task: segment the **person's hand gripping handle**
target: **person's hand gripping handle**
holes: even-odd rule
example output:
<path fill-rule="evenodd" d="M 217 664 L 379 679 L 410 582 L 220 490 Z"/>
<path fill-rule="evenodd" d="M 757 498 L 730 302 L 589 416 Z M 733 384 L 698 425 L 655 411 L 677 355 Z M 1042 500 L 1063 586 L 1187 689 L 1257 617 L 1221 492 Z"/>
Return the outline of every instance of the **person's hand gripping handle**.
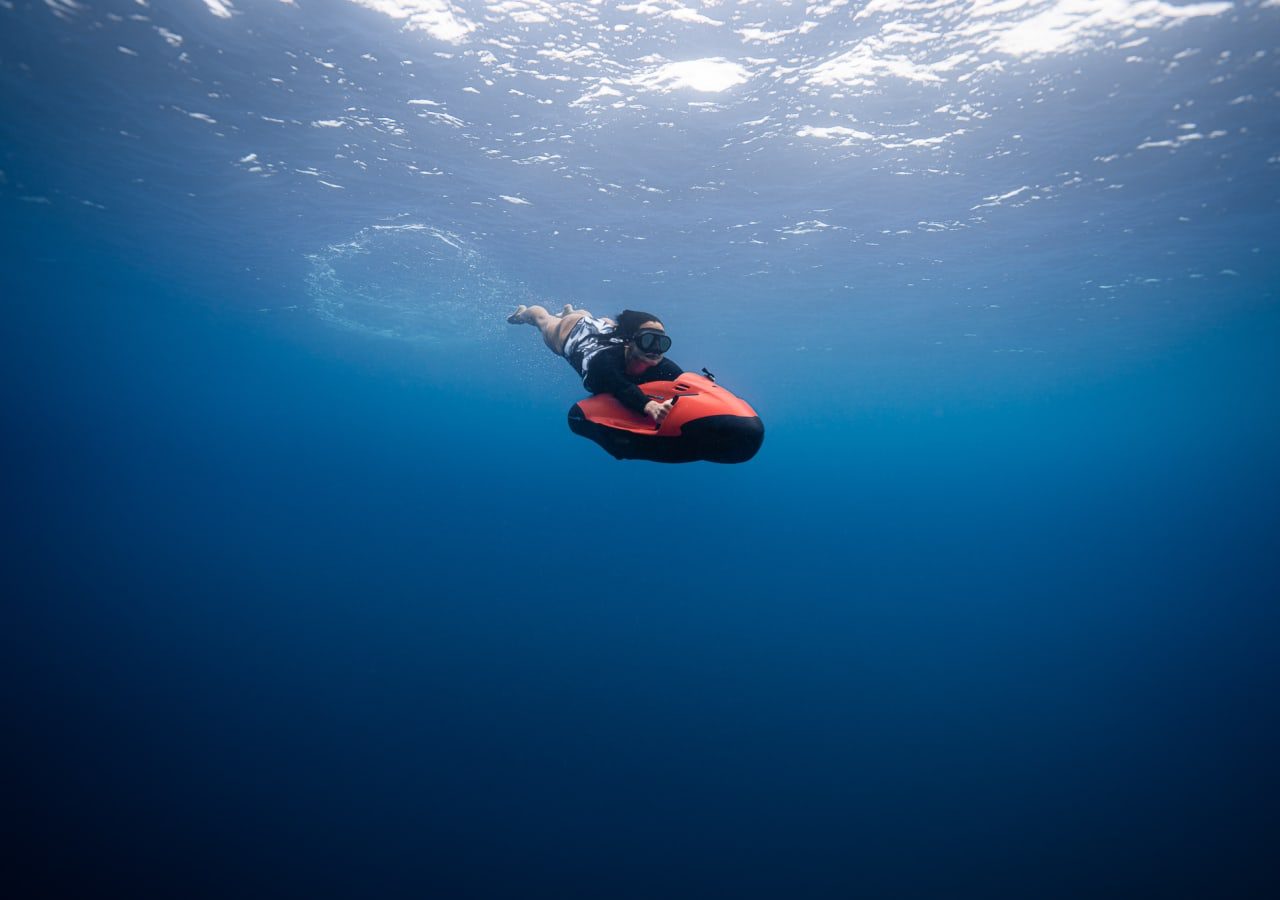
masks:
<path fill-rule="evenodd" d="M 644 408 L 644 413 L 650 417 L 655 423 L 655 428 L 660 428 L 663 422 L 675 404 L 677 397 L 673 397 L 663 403 L 656 400 L 651 400 L 647 402 Z"/>

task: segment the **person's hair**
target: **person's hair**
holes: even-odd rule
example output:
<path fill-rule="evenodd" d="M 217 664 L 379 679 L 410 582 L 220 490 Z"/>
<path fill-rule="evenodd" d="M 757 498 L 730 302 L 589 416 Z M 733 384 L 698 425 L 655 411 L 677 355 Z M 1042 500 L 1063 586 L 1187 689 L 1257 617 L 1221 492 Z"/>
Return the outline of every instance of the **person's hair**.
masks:
<path fill-rule="evenodd" d="M 657 316 L 647 312 L 631 310 L 624 310 L 616 318 L 617 325 L 616 336 L 629 342 L 646 322 L 655 322 L 662 324 L 661 320 Z"/>

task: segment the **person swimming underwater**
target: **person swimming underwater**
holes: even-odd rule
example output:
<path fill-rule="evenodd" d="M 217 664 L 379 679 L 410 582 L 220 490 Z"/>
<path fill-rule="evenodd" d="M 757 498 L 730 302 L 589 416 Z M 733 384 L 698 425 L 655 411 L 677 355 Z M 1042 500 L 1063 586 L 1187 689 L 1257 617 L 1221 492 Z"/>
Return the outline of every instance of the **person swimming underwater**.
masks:
<path fill-rule="evenodd" d="M 529 324 L 538 327 L 548 348 L 566 359 L 582 378 L 584 387 L 593 394 L 611 393 L 627 408 L 647 416 L 658 426 L 666 418 L 675 401 L 658 402 L 650 399 L 638 386 L 647 382 L 673 380 L 685 371 L 664 355 L 672 343 L 660 318 L 650 313 L 626 309 L 614 319 L 593 316 L 590 312 L 566 305 L 560 315 L 549 313 L 544 307 L 520 305 L 506 320 L 512 324 Z"/>

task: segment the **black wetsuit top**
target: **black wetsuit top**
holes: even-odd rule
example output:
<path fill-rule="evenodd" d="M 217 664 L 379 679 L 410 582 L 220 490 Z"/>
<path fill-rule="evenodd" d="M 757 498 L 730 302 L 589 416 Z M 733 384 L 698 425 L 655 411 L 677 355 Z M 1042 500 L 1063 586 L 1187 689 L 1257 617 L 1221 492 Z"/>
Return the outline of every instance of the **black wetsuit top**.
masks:
<path fill-rule="evenodd" d="M 584 387 L 594 394 L 610 392 L 626 407 L 641 414 L 649 399 L 638 386 L 647 382 L 673 380 L 683 373 L 683 369 L 669 359 L 664 358 L 657 364 L 634 376 L 626 374 L 625 345 L 619 344 L 608 347 L 592 356 L 584 382 Z"/>

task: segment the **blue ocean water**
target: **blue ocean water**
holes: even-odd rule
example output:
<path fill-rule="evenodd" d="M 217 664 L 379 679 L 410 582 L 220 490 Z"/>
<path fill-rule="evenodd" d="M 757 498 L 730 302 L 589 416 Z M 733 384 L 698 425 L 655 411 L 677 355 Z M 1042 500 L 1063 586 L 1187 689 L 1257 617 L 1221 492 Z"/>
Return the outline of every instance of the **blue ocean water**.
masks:
<path fill-rule="evenodd" d="M 1273 0 L 788 3 L 379 0 L 0 0 L 0 292 L 4 300 L 5 667 L 9 880 L 24 896 L 857 897 L 1273 896 L 1276 888 L 1280 545 L 1280 228 L 1280 5 Z M 685 368 L 707 367 L 759 410 L 768 431 L 761 454 L 743 466 L 620 463 L 567 430 L 564 413 L 583 393 L 571 370 L 504 317 L 519 302 L 659 313 Z"/>

